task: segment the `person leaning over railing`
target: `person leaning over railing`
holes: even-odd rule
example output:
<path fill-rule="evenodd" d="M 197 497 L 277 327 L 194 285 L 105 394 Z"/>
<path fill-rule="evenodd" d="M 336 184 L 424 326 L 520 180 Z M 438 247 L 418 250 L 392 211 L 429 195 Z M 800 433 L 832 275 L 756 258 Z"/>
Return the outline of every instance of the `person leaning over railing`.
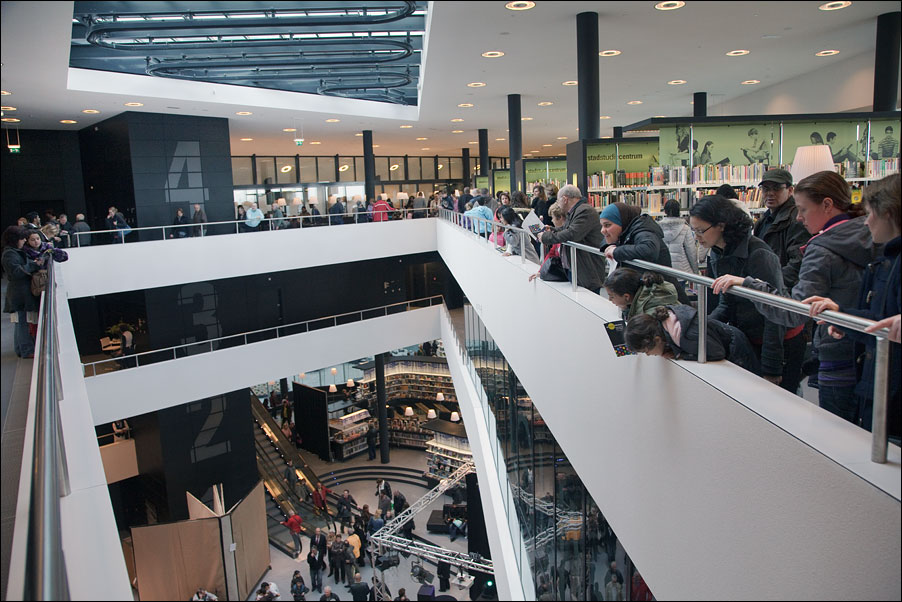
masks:
<path fill-rule="evenodd" d="M 798 283 L 791 289 L 791 297 L 799 301 L 815 296 L 828 297 L 842 306 L 854 305 L 865 268 L 875 258 L 874 246 L 860 207 L 852 205 L 850 188 L 842 177 L 831 171 L 822 171 L 802 179 L 795 188 L 795 198 L 799 211 L 799 218 L 813 236 L 804 248 Z M 852 340 L 836 340 L 829 335 L 826 323 L 815 330 L 814 345 L 820 363 L 818 372 L 819 402 L 821 407 L 853 423 L 858 424 L 858 408 L 854 398 L 854 389 L 857 381 Z M 716 279 L 713 285 L 714 294 L 724 293 L 732 286 L 739 285 L 774 294 L 783 294 L 770 284 L 754 278 L 725 275 Z M 803 324 L 810 318 L 755 301 L 758 311 L 767 318 L 792 328 Z"/>
<path fill-rule="evenodd" d="M 751 235 L 752 220 L 728 199 L 715 195 L 702 198 L 690 211 L 690 225 L 701 246 L 709 249 L 708 276 L 715 278 L 726 274 L 755 278 L 767 283 L 775 290 L 784 290 L 780 259 L 765 242 Z M 710 316 L 740 329 L 750 341 L 761 364 L 763 378 L 795 394 L 801 381 L 801 370 L 806 344 L 802 325 L 789 330 L 775 321 L 766 320 L 751 301 L 734 295 L 721 294 Z"/>
<path fill-rule="evenodd" d="M 11 321 L 15 324 L 14 333 L 14 346 L 17 357 L 30 358 L 34 357 L 35 342 L 29 331 L 29 313 L 36 324 L 39 300 L 31 291 L 32 274 L 41 269 L 41 265 L 27 257 L 23 248 L 27 237 L 25 228 L 10 225 L 3 233 L 2 267 L 8 279 L 4 308 L 4 312 L 11 314 Z"/>
<path fill-rule="evenodd" d="M 524 248 L 521 250 L 521 233 L 518 231 L 513 231 L 504 229 L 502 236 L 507 245 L 509 250 L 505 255 L 522 255 L 529 261 L 536 264 L 540 263 L 539 257 L 532 243 L 532 239 L 527 235 L 523 235 L 523 240 Z M 501 206 L 499 209 L 500 216 L 503 224 L 517 228 L 522 228 L 522 220 L 510 206 Z"/>
<path fill-rule="evenodd" d="M 890 344 L 889 369 L 889 388 L 887 396 L 887 434 L 898 440 L 902 434 L 900 411 L 902 407 L 902 373 L 899 369 L 900 359 L 900 347 L 898 343 L 898 317 L 902 308 L 900 301 L 900 250 L 902 246 L 902 195 L 900 191 L 900 174 L 896 173 L 867 187 L 863 194 L 863 202 L 869 212 L 866 223 L 874 243 L 884 244 L 883 255 L 869 265 L 863 279 L 856 304 L 843 307 L 828 297 L 814 296 L 802 301 L 811 304 L 811 315 L 815 316 L 826 310 L 837 311 L 873 320 L 895 316 L 897 327 L 896 342 Z M 855 393 L 861 426 L 870 431 L 872 426 L 874 383 L 876 368 L 875 337 L 852 330 L 829 325 L 828 333 L 836 339 L 847 337 L 855 343 L 855 357 L 859 359 L 861 376 L 855 388 Z"/>
<path fill-rule="evenodd" d="M 652 313 L 655 307 L 679 304 L 676 290 L 671 283 L 665 282 L 660 274 L 649 271 L 642 273 L 630 268 L 616 268 L 607 278 L 604 284 L 609 300 L 621 309 L 624 320 L 628 320 L 634 316 L 643 313 Z"/>
<path fill-rule="evenodd" d="M 664 240 L 662 228 L 647 214 L 642 214 L 640 207 L 620 202 L 616 202 L 605 207 L 600 216 L 601 231 L 605 242 L 599 247 L 608 259 L 620 263 L 630 260 L 642 260 L 671 268 L 671 259 L 670 252 Z M 681 303 L 690 303 L 681 284 L 673 276 L 664 276 L 664 279 L 674 285 Z"/>
<path fill-rule="evenodd" d="M 597 213 L 583 198 L 578 187 L 571 185 L 566 185 L 559 190 L 557 203 L 567 216 L 563 227 L 557 228 L 546 227 L 546 231 L 539 234 L 539 241 L 549 247 L 557 243 L 572 242 L 600 249 L 603 239 Z M 576 254 L 577 284 L 599 295 L 607 273 L 607 263 L 603 256 L 577 250 Z M 568 273 L 568 277 L 573 278 L 570 263 L 571 250 L 562 248 L 561 258 L 563 266 Z"/>
<path fill-rule="evenodd" d="M 491 209 L 486 204 L 490 198 L 481 194 L 473 199 L 473 207 L 463 213 L 467 217 L 479 218 L 474 220 L 476 222 L 475 227 L 477 232 L 482 236 L 486 236 L 489 231 L 493 215 Z"/>

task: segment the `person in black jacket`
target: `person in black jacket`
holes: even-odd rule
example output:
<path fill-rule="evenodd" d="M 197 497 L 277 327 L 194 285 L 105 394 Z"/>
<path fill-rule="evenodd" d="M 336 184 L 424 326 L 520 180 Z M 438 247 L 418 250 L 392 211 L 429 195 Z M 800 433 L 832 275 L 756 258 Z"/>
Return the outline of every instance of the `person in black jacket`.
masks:
<path fill-rule="evenodd" d="M 29 231 L 19 226 L 9 226 L 3 234 L 2 268 L 8 279 L 4 309 L 4 313 L 17 314 L 14 333 L 14 346 L 17 356 L 21 358 L 30 358 L 34 357 L 35 342 L 29 331 L 28 314 L 39 311 L 39 298 L 31 293 L 31 280 L 34 273 L 40 270 L 45 259 L 31 260 L 23 250 Z"/>
<path fill-rule="evenodd" d="M 791 290 L 797 282 L 803 254 L 802 249 L 811 236 L 805 228 L 798 220 L 798 209 L 793 196 L 792 175 L 784 169 L 770 169 L 764 174 L 758 190 L 763 194 L 766 211 L 755 224 L 753 234 L 768 244 L 780 260 L 785 288 Z"/>
<path fill-rule="evenodd" d="M 605 207 L 600 216 L 601 231 L 606 242 L 600 248 L 608 259 L 621 263 L 628 260 L 642 260 L 668 267 L 672 266 L 669 248 L 664 241 L 662 229 L 651 216 L 641 213 L 640 207 L 617 202 Z M 690 303 L 682 286 L 674 277 L 665 275 L 664 279 L 675 287 L 681 303 Z"/>
<path fill-rule="evenodd" d="M 463 194 L 459 197 L 458 202 L 458 213 L 464 213 L 466 204 L 470 202 L 474 198 L 470 193 L 470 188 L 466 186 L 463 190 Z"/>
<path fill-rule="evenodd" d="M 867 266 L 857 302 L 854 306 L 841 306 L 829 298 L 813 295 L 802 302 L 811 304 L 811 315 L 815 316 L 826 310 L 839 311 L 877 321 L 899 314 L 902 309 L 900 274 L 900 252 L 902 248 L 902 217 L 900 176 L 897 172 L 864 189 L 863 201 L 868 210 L 867 226 L 875 244 L 884 244 L 883 255 Z M 860 376 L 854 391 L 859 409 L 859 424 L 870 432 L 872 424 L 874 384 L 876 364 L 876 342 L 873 336 L 830 325 L 828 333 L 837 340 L 847 336 L 856 343 L 855 357 L 864 359 L 859 362 Z M 900 418 L 902 403 L 902 374 L 898 369 L 900 361 L 900 344 L 890 343 L 888 406 L 887 411 L 887 434 L 897 441 L 902 433 Z"/>
<path fill-rule="evenodd" d="M 173 223 L 173 227 L 170 231 L 169 238 L 184 238 L 188 236 L 189 231 L 188 226 L 190 223 L 188 219 L 181 208 L 177 208 L 175 217 Z"/>
<path fill-rule="evenodd" d="M 626 345 L 632 352 L 674 359 L 694 361 L 698 359 L 698 341 L 699 333 L 698 314 L 696 309 L 685 305 L 659 306 L 650 314 L 640 314 L 631 318 L 627 324 L 624 336 Z M 707 318 L 706 357 L 708 361 L 727 360 L 753 373 L 759 373 L 759 365 L 747 338 L 739 329 L 713 319 Z"/>
<path fill-rule="evenodd" d="M 690 225 L 701 246 L 709 249 L 708 274 L 712 279 L 727 274 L 743 277 L 750 276 L 768 282 L 777 290 L 783 290 L 782 270 L 778 258 L 768 245 L 750 234 L 751 219 L 728 199 L 715 195 L 702 198 L 690 211 Z M 709 311 L 710 317 L 739 328 L 750 340 L 761 365 L 763 378 L 795 394 L 801 381 L 801 369 L 806 343 L 801 326 L 788 330 L 778 323 L 764 319 L 751 301 L 733 295 L 721 294 L 715 307 Z"/>

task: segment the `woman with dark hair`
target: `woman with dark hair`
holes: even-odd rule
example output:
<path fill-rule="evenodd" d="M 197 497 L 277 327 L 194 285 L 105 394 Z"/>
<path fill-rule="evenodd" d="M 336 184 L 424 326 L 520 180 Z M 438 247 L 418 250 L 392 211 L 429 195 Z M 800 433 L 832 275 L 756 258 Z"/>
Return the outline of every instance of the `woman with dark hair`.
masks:
<path fill-rule="evenodd" d="M 543 223 L 547 225 L 551 225 L 550 219 L 548 216 L 548 207 L 551 205 L 548 203 L 544 187 L 540 184 L 536 184 L 533 188 L 533 197 L 531 207 Z"/>
<path fill-rule="evenodd" d="M 702 198 L 690 211 L 690 224 L 701 246 L 710 249 L 708 272 L 713 279 L 728 273 L 739 278 L 752 277 L 768 283 L 776 290 L 783 290 L 782 272 L 779 259 L 766 243 L 750 234 L 751 220 L 728 199 L 714 195 Z M 765 320 L 751 301 L 734 295 L 720 294 L 717 304 L 709 314 L 712 318 L 739 328 L 751 342 L 759 360 L 764 378 L 793 393 L 797 390 L 801 375 L 801 364 L 805 346 L 805 338 L 800 338 L 802 326 L 789 331 L 775 321 Z"/>
<path fill-rule="evenodd" d="M 663 233 L 663 239 L 668 248 L 670 254 L 672 267 L 687 272 L 698 274 L 698 244 L 692 232 L 685 219 L 680 216 L 681 206 L 679 201 L 672 199 L 666 202 L 664 206 L 665 217 L 658 223 Z"/>
<path fill-rule="evenodd" d="M 840 306 L 853 306 L 857 299 L 864 271 L 874 257 L 874 246 L 860 207 L 852 205 L 850 188 L 842 177 L 831 171 L 822 171 L 803 179 L 795 187 L 794 196 L 799 212 L 799 219 L 812 236 L 804 248 L 798 283 L 792 288 L 791 297 L 799 301 L 816 296 L 830 298 Z M 815 331 L 814 346 L 819 360 L 818 381 L 820 406 L 854 423 L 858 424 L 858 407 L 854 398 L 856 379 L 853 342 L 848 339 L 835 340 L 829 335 L 827 325 L 819 325 Z M 781 290 L 770 283 L 751 277 L 724 275 L 714 283 L 714 293 L 723 293 L 735 284 L 775 294 L 782 294 Z M 809 317 L 755 302 L 757 310 L 768 319 L 791 328 L 804 325 Z"/>
<path fill-rule="evenodd" d="M 627 320 L 641 313 L 650 313 L 655 307 L 679 304 L 677 293 L 672 284 L 665 282 L 660 274 L 653 272 L 641 273 L 631 268 L 617 268 L 607 278 L 604 284 L 609 300 L 620 308 L 623 313 L 623 319 Z"/>
<path fill-rule="evenodd" d="M 843 307 L 828 297 L 814 296 L 802 301 L 811 304 L 811 315 L 815 316 L 826 310 L 838 311 L 877 321 L 899 314 L 902 309 L 900 298 L 900 254 L 902 250 L 902 195 L 901 176 L 897 173 L 868 186 L 863 193 L 863 202 L 868 211 L 866 223 L 875 244 L 884 244 L 883 255 L 869 265 L 864 275 L 856 304 Z M 855 388 L 855 394 L 861 426 L 870 431 L 872 427 L 873 399 L 876 362 L 875 337 L 831 325 L 827 332 L 836 339 L 847 337 L 855 343 L 854 357 L 861 358 L 861 376 Z M 889 436 L 898 439 L 902 433 L 900 414 L 902 407 L 902 375 L 898 369 L 890 369 L 889 376 L 887 430 Z M 899 367 L 899 343 L 891 343 L 889 365 Z"/>
<path fill-rule="evenodd" d="M 10 314 L 11 321 L 15 324 L 14 335 L 14 346 L 17 356 L 21 358 L 32 358 L 34 354 L 34 340 L 29 332 L 29 312 L 37 323 L 36 315 L 39 308 L 38 298 L 31 291 L 31 276 L 43 266 L 43 259 L 36 261 L 30 260 L 23 249 L 26 239 L 26 230 L 18 226 L 10 226 L 3 233 L 2 267 L 8 279 L 4 308 L 4 312 Z"/>
<path fill-rule="evenodd" d="M 507 206 L 511 205 L 511 195 L 506 191 L 500 191 L 497 195 L 498 203 L 503 206 Z"/>
<path fill-rule="evenodd" d="M 538 264 L 540 261 L 537 252 L 531 242 L 531 238 L 527 235 L 523 235 L 526 239 L 522 249 L 521 246 L 521 233 L 516 231 L 504 230 L 504 238 L 510 250 L 504 255 L 521 255 L 525 256 L 526 260 Z M 501 206 L 497 212 L 500 216 L 503 224 L 516 228 L 522 228 L 522 220 L 512 208 L 508 206 Z"/>
<path fill-rule="evenodd" d="M 699 328 L 697 310 L 689 305 L 657 306 L 652 312 L 639 314 L 630 319 L 627 324 L 624 336 L 626 345 L 632 352 L 668 358 L 693 361 L 698 359 Z M 725 359 L 753 373 L 758 373 L 758 362 L 745 335 L 738 329 L 709 317 L 707 321 L 706 354 L 706 361 L 717 361 Z"/>
<path fill-rule="evenodd" d="M 605 207 L 600 216 L 601 231 L 606 243 L 601 248 L 607 258 L 620 263 L 629 260 L 643 260 L 663 266 L 672 267 L 670 253 L 664 241 L 662 228 L 648 215 L 641 213 L 640 207 L 619 202 L 615 202 Z M 678 281 L 671 276 L 664 276 L 664 280 L 670 282 L 677 291 L 681 304 L 690 302 Z"/>
<path fill-rule="evenodd" d="M 521 191 L 514 191 L 511 195 L 511 207 L 516 208 L 529 208 L 527 201 L 527 197 L 525 193 Z M 550 206 L 550 203 L 547 205 Z M 547 207 L 546 212 L 547 214 Z"/>
<path fill-rule="evenodd" d="M 46 254 L 49 254 L 55 262 L 64 262 L 68 260 L 68 255 L 66 251 L 55 248 L 51 243 L 43 242 L 39 234 L 35 231 L 29 232 L 23 249 L 28 257 L 36 262 Z"/>

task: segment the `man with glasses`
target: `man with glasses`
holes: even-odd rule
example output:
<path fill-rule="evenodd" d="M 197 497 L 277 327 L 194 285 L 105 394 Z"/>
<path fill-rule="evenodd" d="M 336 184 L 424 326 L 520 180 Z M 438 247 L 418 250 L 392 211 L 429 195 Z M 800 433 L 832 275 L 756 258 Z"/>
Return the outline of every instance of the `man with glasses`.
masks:
<path fill-rule="evenodd" d="M 802 259 L 802 248 L 811 236 L 797 219 L 798 211 L 793 196 L 792 176 L 788 170 L 774 168 L 767 171 L 759 185 L 759 193 L 767 210 L 755 224 L 753 232 L 756 237 L 766 242 L 780 259 L 785 287 L 789 291 L 798 282 L 799 270 Z"/>

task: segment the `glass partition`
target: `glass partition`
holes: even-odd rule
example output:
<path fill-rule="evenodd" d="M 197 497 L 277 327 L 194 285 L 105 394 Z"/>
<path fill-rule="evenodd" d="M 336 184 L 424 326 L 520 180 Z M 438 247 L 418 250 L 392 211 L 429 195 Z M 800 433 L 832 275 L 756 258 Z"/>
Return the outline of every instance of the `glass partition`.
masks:
<path fill-rule="evenodd" d="M 437 179 L 435 162 L 434 158 L 430 157 L 421 157 L 421 179 L 426 180 L 432 180 Z"/>
<path fill-rule="evenodd" d="M 321 156 L 316 158 L 317 162 L 317 172 L 318 181 L 323 182 L 332 182 L 336 181 L 336 164 L 335 157 L 325 157 Z"/>
<path fill-rule="evenodd" d="M 253 185 L 253 162 L 251 157 L 231 157 L 233 181 L 233 186 Z"/>
<path fill-rule="evenodd" d="M 495 424 L 494 456 L 498 467 L 506 473 L 500 475 L 505 508 L 515 541 L 523 538 L 525 551 L 517 553 L 516 560 L 521 572 L 532 576 L 537 600 L 652 600 L 653 596 L 621 546 L 617 538 L 515 374 L 472 306 L 465 305 L 465 327 L 464 344 L 474 382 L 482 384 L 483 406 L 488 424 Z M 602 471 L 606 460 L 615 461 L 611 458 L 598 458 L 598 469 Z"/>
<path fill-rule="evenodd" d="M 316 157 L 299 157 L 300 169 L 300 182 L 314 182 L 318 181 L 316 163 Z"/>
<path fill-rule="evenodd" d="M 349 182 L 358 181 L 353 157 L 339 157 L 339 182 Z M 360 181 L 363 179 L 363 174 L 361 173 Z"/>
<path fill-rule="evenodd" d="M 295 168 L 295 157 L 291 156 L 292 157 L 276 157 L 277 176 L 277 183 L 282 184 L 293 184 L 298 182 L 297 177 L 298 175 Z"/>
<path fill-rule="evenodd" d="M 442 176 L 453 179 L 461 179 L 463 176 L 463 162 L 461 158 L 457 157 L 449 157 L 444 165 L 446 165 L 445 169 L 449 170 L 448 176 Z"/>
<path fill-rule="evenodd" d="M 374 157 L 375 167 L 375 172 L 377 180 L 381 180 L 385 182 L 390 180 L 389 172 L 390 166 L 388 157 Z M 404 168 L 401 164 L 396 170 Z"/>
<path fill-rule="evenodd" d="M 395 156 L 393 157 L 389 157 L 390 171 L 390 179 L 393 181 L 398 181 L 407 180 L 405 168 L 405 158 Z"/>
<path fill-rule="evenodd" d="M 418 180 L 422 179 L 421 174 L 420 157 L 408 157 L 408 180 Z"/>
<path fill-rule="evenodd" d="M 257 173 L 257 183 L 260 185 L 271 184 L 275 183 L 275 176 L 276 170 L 274 157 L 259 157 L 255 157 Z"/>

